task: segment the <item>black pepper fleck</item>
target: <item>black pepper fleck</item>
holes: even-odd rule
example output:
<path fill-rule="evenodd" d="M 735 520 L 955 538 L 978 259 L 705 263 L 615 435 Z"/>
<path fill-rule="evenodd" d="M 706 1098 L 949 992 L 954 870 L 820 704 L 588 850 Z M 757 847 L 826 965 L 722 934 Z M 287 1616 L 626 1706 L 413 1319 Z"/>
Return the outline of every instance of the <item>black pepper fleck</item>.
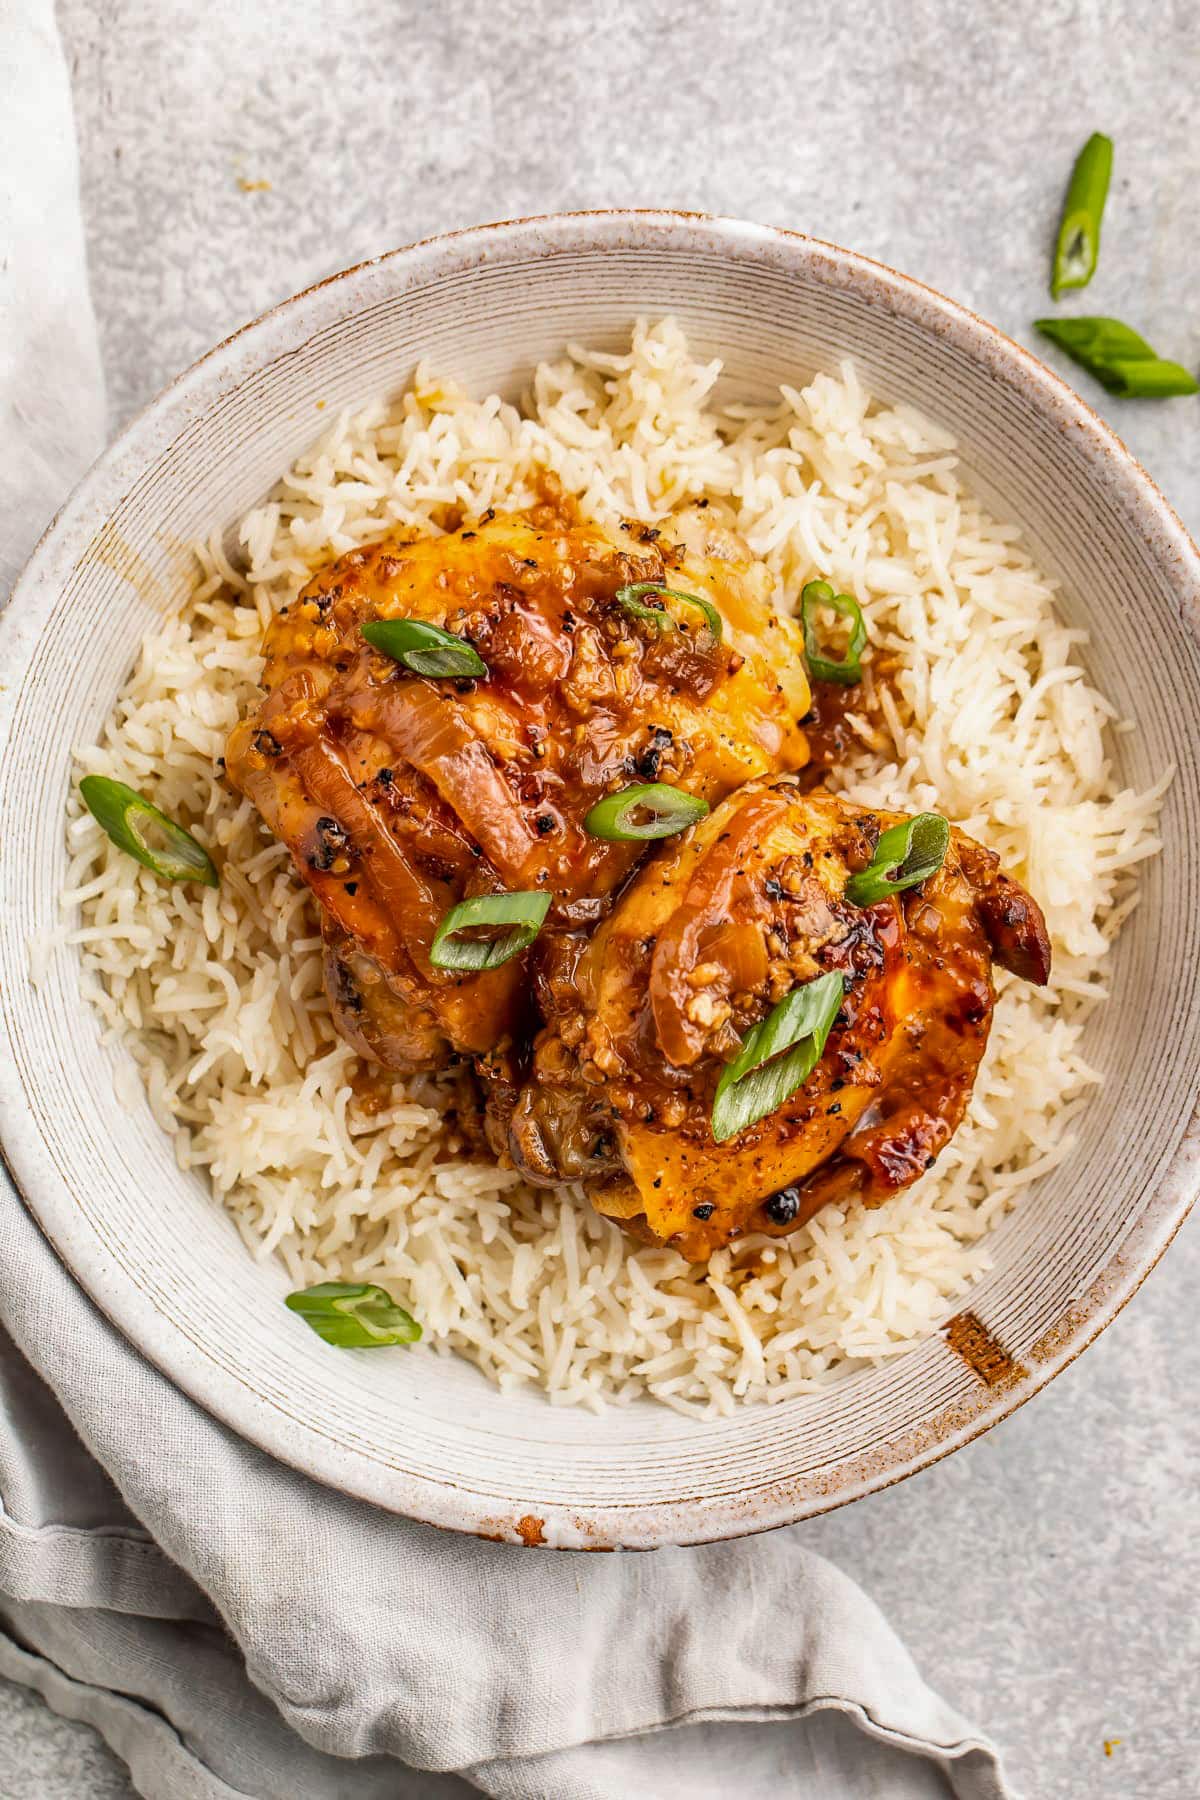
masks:
<path fill-rule="evenodd" d="M 800 1190 L 793 1185 L 777 1191 L 764 1204 L 764 1210 L 768 1218 L 774 1223 L 782 1225 L 792 1223 L 800 1213 Z"/>
<path fill-rule="evenodd" d="M 657 781 L 665 752 L 673 743 L 673 734 L 669 729 L 657 726 L 652 729 L 651 742 L 639 757 L 634 760 L 634 772 L 641 774 L 645 780 L 652 782 Z"/>
<path fill-rule="evenodd" d="M 310 866 L 321 872 L 328 872 L 337 858 L 345 852 L 349 844 L 348 834 L 343 826 L 332 816 L 323 816 L 317 820 L 315 827 L 316 847 L 308 859 Z"/>

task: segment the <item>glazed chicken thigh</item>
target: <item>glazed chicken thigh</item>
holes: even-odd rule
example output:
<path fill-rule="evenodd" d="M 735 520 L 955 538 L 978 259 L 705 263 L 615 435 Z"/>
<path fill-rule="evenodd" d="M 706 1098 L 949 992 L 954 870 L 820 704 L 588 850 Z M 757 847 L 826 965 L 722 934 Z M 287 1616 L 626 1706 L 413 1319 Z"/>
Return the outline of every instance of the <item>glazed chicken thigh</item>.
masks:
<path fill-rule="evenodd" d="M 770 605 L 770 579 L 737 537 L 712 525 L 699 507 L 658 528 L 631 522 L 609 530 L 584 523 L 554 495 L 526 513 L 485 517 L 437 539 L 402 533 L 345 555 L 317 575 L 265 632 L 264 700 L 231 734 L 226 759 L 229 781 L 251 799 L 321 904 L 327 985 L 339 1030 L 363 1053 L 397 1072 L 438 1068 L 455 1056 L 498 1052 L 530 1021 L 531 989 L 526 957 L 469 973 L 437 966 L 429 957 L 440 922 L 463 899 L 504 892 L 548 893 L 551 904 L 540 946 L 601 920 L 647 844 L 594 836 L 583 823 L 595 803 L 628 784 L 664 782 L 714 804 L 747 780 L 803 765 L 807 745 L 797 723 L 810 703 L 799 632 Z M 419 673 L 365 641 L 363 624 L 400 618 L 439 628 L 474 649 L 484 672 L 458 678 Z M 637 586 L 640 603 L 619 596 Z"/>
<path fill-rule="evenodd" d="M 832 1198 L 879 1202 L 930 1167 L 961 1119 L 988 1036 L 993 1006 L 992 959 L 1037 983 L 1049 977 L 1049 946 L 1040 910 L 991 853 L 956 831 L 941 867 L 920 885 L 863 906 L 846 897 L 847 881 L 871 864 L 881 832 L 897 821 L 785 776 L 750 782 L 642 867 L 591 939 L 560 937 L 547 953 L 538 986 L 545 1025 L 523 1083 L 495 1085 L 490 1101 L 491 1140 L 537 1183 L 581 1179 L 596 1209 L 698 1261 L 744 1231 L 792 1231 Z M 714 1102 L 720 1077 L 746 1036 L 786 995 L 837 971 L 843 982 L 836 1018 L 810 1076 L 781 1105 L 721 1141 L 714 1135 Z"/>

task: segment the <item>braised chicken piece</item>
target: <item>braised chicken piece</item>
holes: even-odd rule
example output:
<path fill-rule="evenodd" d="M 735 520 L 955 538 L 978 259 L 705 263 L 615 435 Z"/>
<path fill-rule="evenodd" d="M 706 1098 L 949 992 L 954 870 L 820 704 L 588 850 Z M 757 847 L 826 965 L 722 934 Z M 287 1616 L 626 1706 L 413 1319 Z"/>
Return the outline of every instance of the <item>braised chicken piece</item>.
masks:
<path fill-rule="evenodd" d="M 856 1198 L 877 1204 L 928 1169 L 960 1123 L 987 1040 L 993 1008 L 992 959 L 1039 984 L 1048 978 L 1050 954 L 1042 913 L 1020 886 L 999 872 L 996 856 L 956 831 L 940 869 L 921 884 L 864 906 L 850 902 L 847 881 L 871 864 L 881 832 L 897 822 L 786 776 L 750 782 L 644 865 L 591 939 L 559 937 L 540 974 L 539 995 L 545 1019 L 526 1080 L 494 1083 L 490 1104 L 490 1137 L 536 1183 L 581 1179 L 594 1205 L 644 1238 L 670 1244 L 695 1261 L 742 1233 L 792 1231 L 829 1200 Z M 843 980 L 836 1016 L 815 1069 L 789 1099 L 718 1143 L 712 1112 L 718 1080 L 748 1033 L 794 990 L 837 972 Z"/>
<path fill-rule="evenodd" d="M 436 1069 L 456 1054 L 493 1053 L 527 1025 L 532 994 L 526 957 L 468 974 L 432 965 L 429 955 L 440 921 L 462 899 L 506 891 L 549 893 L 553 901 L 538 949 L 561 931 L 596 923 L 648 844 L 596 837 L 583 826 L 589 808 L 609 793 L 635 783 L 666 782 L 713 803 L 747 780 L 803 765 L 807 746 L 797 723 L 810 703 L 799 634 L 770 604 L 770 578 L 741 541 L 694 509 L 657 528 L 630 522 L 610 530 L 583 523 L 559 497 L 523 513 L 485 518 L 439 538 L 402 534 L 345 555 L 319 573 L 266 630 L 263 702 L 231 733 L 226 758 L 228 778 L 253 802 L 321 904 L 328 992 L 339 1029 L 362 1053 L 397 1071 Z M 474 677 L 421 675 L 365 641 L 364 622 L 416 620 L 466 641 L 487 667 Z M 648 583 L 633 606 L 617 590 Z"/>

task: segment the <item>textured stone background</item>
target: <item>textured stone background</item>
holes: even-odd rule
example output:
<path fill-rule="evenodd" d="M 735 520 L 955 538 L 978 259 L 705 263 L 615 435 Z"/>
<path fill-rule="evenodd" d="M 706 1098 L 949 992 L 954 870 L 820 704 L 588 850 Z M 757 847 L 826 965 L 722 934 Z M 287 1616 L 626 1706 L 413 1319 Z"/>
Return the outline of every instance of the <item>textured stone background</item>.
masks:
<path fill-rule="evenodd" d="M 1029 320 L 1048 309 L 1044 273 L 1064 182 L 1076 148 L 1095 127 L 1114 135 L 1118 154 L 1100 276 L 1067 310 L 1113 312 L 1139 327 L 1164 354 L 1200 364 L 1200 162 L 1193 121 L 1200 57 L 1194 0 L 1167 0 L 1152 12 L 1127 0 L 1048 0 L 718 4 L 367 0 L 61 0 L 60 15 L 75 82 L 92 271 L 116 426 L 194 356 L 263 308 L 334 269 L 437 230 L 522 213 L 614 204 L 679 206 L 746 216 L 811 231 L 879 257 L 953 295 L 1032 346 Z M 913 1481 L 805 1528 L 805 1540 L 855 1575 L 887 1611 L 931 1679 L 1005 1746 L 1012 1778 L 1027 1800 L 1189 1800 L 1196 1794 L 1200 1555 L 1196 1542 L 1199 1225 L 1193 1224 L 1114 1328 L 1043 1396 L 989 1436 Z M 115 1800 L 131 1789 L 91 1732 L 55 1719 L 28 1694 L 0 1692 L 0 1793 L 4 1800 Z M 1194 531 L 1200 531 L 1200 401 L 1113 402 L 1080 375 L 1080 386 L 1148 466 Z"/>

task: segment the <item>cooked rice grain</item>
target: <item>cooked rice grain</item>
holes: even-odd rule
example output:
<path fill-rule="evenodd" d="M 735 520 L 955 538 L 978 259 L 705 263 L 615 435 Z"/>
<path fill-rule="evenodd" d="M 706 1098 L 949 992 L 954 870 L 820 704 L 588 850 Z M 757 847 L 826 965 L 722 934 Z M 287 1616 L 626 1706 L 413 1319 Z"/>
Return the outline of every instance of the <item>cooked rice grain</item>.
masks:
<path fill-rule="evenodd" d="M 469 1356 L 503 1389 L 537 1382 L 555 1403 L 600 1407 L 648 1393 L 687 1414 L 726 1414 L 742 1399 L 777 1401 L 902 1350 L 931 1331 L 988 1265 L 986 1233 L 1030 1181 L 1070 1154 L 1072 1116 L 1099 1078 L 1081 1054 L 1083 1016 L 1102 999 L 1109 940 L 1134 899 L 1129 871 L 1158 848 L 1154 821 L 1167 778 L 1147 795 L 1117 789 L 1105 740 L 1113 710 L 1085 678 L 1083 634 L 1065 627 L 1015 528 L 991 520 L 961 483 L 952 441 L 909 407 L 874 407 L 849 364 L 764 408 L 717 408 L 711 399 L 720 364 L 695 364 L 676 324 L 638 325 L 627 356 L 572 352 L 537 369 L 525 407 L 475 400 L 424 368 L 401 400 L 340 419 L 242 524 L 237 567 L 215 539 L 202 553 L 189 609 L 148 638 L 99 745 L 79 752 L 79 770 L 120 777 L 191 828 L 218 855 L 222 887 L 166 886 L 114 849 L 87 814 L 71 818 L 66 941 L 79 946 L 87 995 L 138 1064 L 155 1117 L 172 1136 L 181 1167 L 204 1169 L 256 1255 L 280 1254 L 297 1285 L 335 1276 L 391 1286 L 423 1321 L 427 1345 Z M 752 1238 L 694 1268 L 669 1249 L 636 1247 L 581 1200 L 528 1189 L 513 1172 L 468 1159 L 441 1121 L 448 1091 L 431 1078 L 397 1086 L 388 1109 L 369 1117 L 355 1102 L 355 1057 L 334 1033 L 322 988 L 316 914 L 284 851 L 213 773 L 227 734 L 256 691 L 261 627 L 321 563 L 402 523 L 437 532 L 465 511 L 530 504 L 545 467 L 596 517 L 658 517 L 701 497 L 742 532 L 777 577 L 780 604 L 793 608 L 803 582 L 819 574 L 857 596 L 869 620 L 874 653 L 902 656 L 880 731 L 861 720 L 862 750 L 837 781 L 854 800 L 912 810 L 935 806 L 994 848 L 1044 904 L 1056 954 L 1053 984 L 1040 994 L 1002 974 L 991 1044 L 964 1124 L 930 1175 L 880 1209 L 830 1207 L 786 1242 Z"/>

